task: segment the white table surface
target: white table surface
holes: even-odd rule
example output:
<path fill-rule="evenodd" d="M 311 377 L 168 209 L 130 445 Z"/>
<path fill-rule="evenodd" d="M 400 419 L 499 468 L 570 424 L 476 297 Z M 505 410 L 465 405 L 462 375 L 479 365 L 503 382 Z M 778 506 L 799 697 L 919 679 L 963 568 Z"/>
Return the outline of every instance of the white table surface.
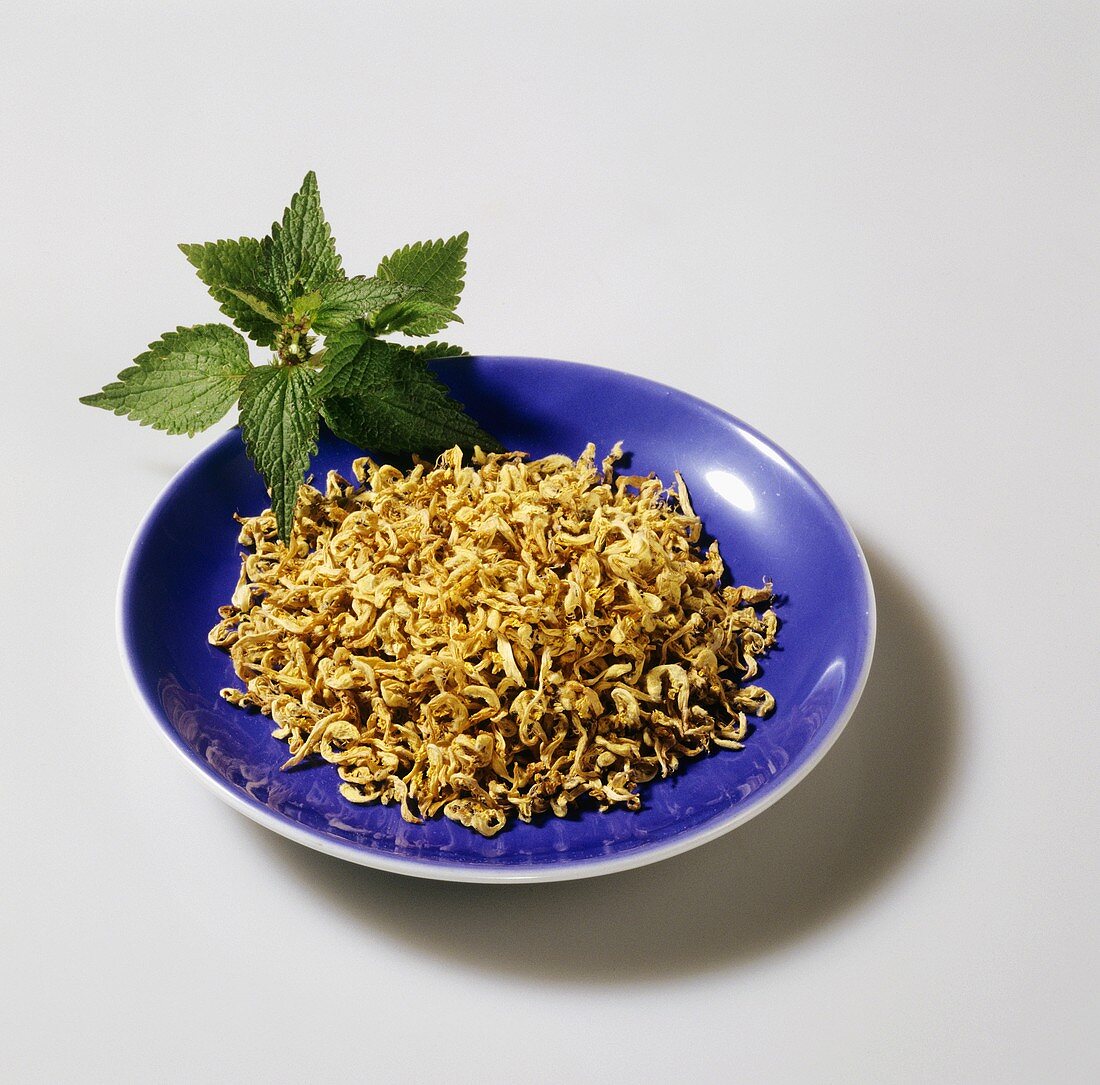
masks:
<path fill-rule="evenodd" d="M 3 356 L 3 841 L 0 1077 L 5 1081 L 875 1082 L 1097 1081 L 1098 724 L 1097 310 L 1098 10 L 1095 4 L 602 5 L 26 4 L 5 9 L 0 87 Z M 192 441 L 168 437 L 78 405 L 165 329 L 220 318 L 175 244 L 264 229 L 312 167 L 348 267 L 358 271 L 406 240 L 471 231 L 461 342 L 473 351 L 592 361 L 681 386 L 754 423 L 810 468 L 848 516 L 866 549 L 879 597 L 879 651 L 861 708 L 820 768 L 775 807 L 721 841 L 648 869 L 584 882 L 513 888 L 430 883 L 353 867 L 282 840 L 222 805 L 171 753 L 132 698 L 115 650 L 114 599 L 121 561 L 139 519 L 174 472 L 230 423 Z"/>

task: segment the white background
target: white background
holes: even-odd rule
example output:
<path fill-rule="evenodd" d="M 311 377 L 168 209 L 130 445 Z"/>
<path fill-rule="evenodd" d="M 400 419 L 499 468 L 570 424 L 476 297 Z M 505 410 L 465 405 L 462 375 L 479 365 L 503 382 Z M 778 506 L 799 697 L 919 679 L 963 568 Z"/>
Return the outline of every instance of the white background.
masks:
<path fill-rule="evenodd" d="M 3 849 L 0 1075 L 5 1081 L 869 1081 L 1097 1081 L 1098 705 L 1097 566 L 1098 10 L 1096 4 L 580 4 L 24 4 L 5 7 L 0 77 L 3 337 L 2 729 Z M 810 468 L 851 520 L 867 551 L 880 602 L 879 651 L 862 706 L 824 764 L 777 806 L 721 841 L 651 868 L 586 882 L 509 889 L 429 883 L 352 867 L 277 838 L 219 803 L 174 757 L 131 697 L 116 654 L 113 608 L 119 568 L 134 527 L 172 474 L 229 423 L 189 443 L 77 405 L 167 328 L 220 318 L 175 244 L 264 230 L 312 167 L 348 267 L 362 271 L 402 242 L 470 230 L 471 254 L 460 341 L 471 350 L 591 361 L 676 384 L 754 423 Z"/>

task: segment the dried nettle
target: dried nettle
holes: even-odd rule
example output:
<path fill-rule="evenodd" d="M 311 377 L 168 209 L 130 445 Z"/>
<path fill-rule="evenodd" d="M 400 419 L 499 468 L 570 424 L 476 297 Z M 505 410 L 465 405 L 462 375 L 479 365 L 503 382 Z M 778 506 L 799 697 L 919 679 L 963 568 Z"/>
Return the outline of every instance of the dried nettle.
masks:
<path fill-rule="evenodd" d="M 467 415 L 427 366 L 431 360 L 464 354 L 460 347 L 435 341 L 414 345 L 382 338 L 392 334 L 429 339 L 458 317 L 455 312 L 464 283 L 467 234 L 405 246 L 382 260 L 373 276 L 347 276 L 321 206 L 316 178 L 312 171 L 268 236 L 179 246 L 227 317 L 258 346 L 271 349 L 269 365 L 253 365 L 246 339 L 226 324 L 202 324 L 166 333 L 100 391 L 80 400 L 169 433 L 193 435 L 218 422 L 237 403 L 245 447 L 269 489 L 279 537 L 289 539 L 300 485 L 314 455 L 321 418 L 340 437 L 383 456 L 417 453 L 432 456 L 455 445 L 498 452 L 502 446 Z"/>
<path fill-rule="evenodd" d="M 397 803 L 407 822 L 443 815 L 487 836 L 547 812 L 564 818 L 584 801 L 639 810 L 641 783 L 676 772 L 683 762 L 717 748 L 738 749 L 750 731 L 749 716 L 766 717 L 774 707 L 772 695 L 752 681 L 778 630 L 771 587 L 723 586 L 724 565 L 716 543 L 702 551 L 702 528 L 681 477 L 671 493 L 653 476 L 616 475 L 617 444 L 599 466 L 591 443 L 576 462 L 561 454 L 528 462 L 522 453 L 464 456 L 457 447 L 407 473 L 363 458 L 352 465 L 358 485 L 330 472 L 324 492 L 306 486 L 294 547 L 277 542 L 271 512 L 241 519 L 244 552 L 239 583 L 209 641 L 228 651 L 242 686 L 221 691 L 231 703 L 259 708 L 291 750 L 284 769 L 318 758 L 337 766 L 341 794 L 352 803 Z"/>

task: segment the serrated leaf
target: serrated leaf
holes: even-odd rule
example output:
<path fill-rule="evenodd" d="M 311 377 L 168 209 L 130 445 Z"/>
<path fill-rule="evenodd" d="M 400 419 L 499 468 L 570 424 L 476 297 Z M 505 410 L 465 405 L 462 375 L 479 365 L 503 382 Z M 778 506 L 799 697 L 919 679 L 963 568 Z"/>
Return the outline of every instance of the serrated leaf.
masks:
<path fill-rule="evenodd" d="M 424 360 L 430 360 L 468 356 L 468 352 L 459 346 L 443 342 L 433 341 L 426 344 L 414 346 L 410 348 L 415 353 Z"/>
<path fill-rule="evenodd" d="M 418 377 L 416 389 L 387 387 L 383 396 L 358 396 L 334 397 L 322 401 L 321 410 L 326 423 L 336 435 L 359 447 L 386 458 L 417 454 L 433 457 L 456 444 L 469 452 L 476 444 L 486 452 L 504 451 L 501 444 L 464 413 L 462 406 L 448 396 L 445 387 L 427 373 L 427 380 Z M 431 392 L 424 387 L 430 381 Z"/>
<path fill-rule="evenodd" d="M 298 490 L 316 447 L 318 428 L 318 410 L 313 394 L 317 373 L 302 366 L 280 366 L 270 365 L 253 369 L 244 380 L 240 400 L 240 422 L 246 450 L 267 484 L 280 538 L 288 541 L 292 528 Z"/>
<path fill-rule="evenodd" d="M 458 305 L 464 284 L 468 233 L 464 232 L 447 240 L 438 240 L 407 245 L 387 257 L 380 263 L 377 274 L 381 278 L 404 282 L 422 288 L 424 298 L 442 307 L 433 314 L 424 314 L 400 329 L 412 335 L 430 335 L 444 327 L 453 316 L 443 319 L 444 314 L 453 314 Z"/>
<path fill-rule="evenodd" d="M 423 297 L 410 297 L 384 308 L 374 315 L 370 322 L 377 333 L 381 334 L 398 331 L 414 336 L 428 335 L 439 331 L 452 321 L 462 323 L 461 318 L 442 303 Z"/>
<path fill-rule="evenodd" d="M 272 324 L 281 324 L 281 316 L 270 304 L 262 299 L 244 291 L 231 288 L 227 288 L 232 295 L 245 303 L 256 313 Z"/>
<path fill-rule="evenodd" d="M 397 344 L 373 337 L 359 325 L 349 325 L 326 340 L 323 364 L 314 392 L 319 400 L 334 395 L 359 394 L 363 382 L 371 373 L 385 374 L 393 358 L 408 350 Z"/>
<path fill-rule="evenodd" d="M 321 284 L 319 291 L 322 301 L 313 319 L 312 326 L 322 334 L 329 335 L 360 318 L 372 318 L 377 312 L 415 293 L 419 289 L 408 284 L 371 277 L 357 276 L 352 278 Z"/>
<path fill-rule="evenodd" d="M 406 245 L 381 261 L 378 270 L 379 277 L 401 281 L 421 287 L 428 295 L 452 308 L 457 306 L 462 290 L 468 239 L 468 233 L 464 232 L 447 240 L 437 240 Z"/>
<path fill-rule="evenodd" d="M 319 310 L 323 302 L 321 291 L 315 291 L 293 300 L 291 310 L 294 316 L 299 319 L 307 315 L 312 316 Z"/>
<path fill-rule="evenodd" d="M 259 345 L 271 346 L 278 328 L 278 315 L 283 309 L 271 285 L 269 268 L 271 240 L 243 237 L 235 240 L 229 239 L 201 244 L 183 244 L 179 247 L 220 306 L 222 312 Z M 277 317 L 273 320 L 257 309 L 257 301 Z"/>
<path fill-rule="evenodd" d="M 331 229 L 323 214 L 315 173 L 310 171 L 284 213 L 282 220 L 273 224 L 271 233 L 270 270 L 274 288 L 282 302 L 288 307 L 294 298 L 311 291 L 322 283 L 343 277 L 340 258 L 336 251 Z"/>
<path fill-rule="evenodd" d="M 425 359 L 409 348 L 369 337 L 362 328 L 351 328 L 327 348 L 332 351 L 315 389 L 325 420 L 338 436 L 385 456 L 415 453 L 433 455 L 456 444 L 468 449 L 477 444 L 489 451 L 501 450 L 501 445 L 464 411 L 427 367 Z"/>
<path fill-rule="evenodd" d="M 223 324 L 208 324 L 187 328 L 181 327 L 164 335 L 100 392 L 80 398 L 82 403 L 102 408 L 172 434 L 194 434 L 209 427 L 224 416 L 241 394 L 243 381 L 253 370 L 249 359 L 247 342 L 238 334 Z"/>

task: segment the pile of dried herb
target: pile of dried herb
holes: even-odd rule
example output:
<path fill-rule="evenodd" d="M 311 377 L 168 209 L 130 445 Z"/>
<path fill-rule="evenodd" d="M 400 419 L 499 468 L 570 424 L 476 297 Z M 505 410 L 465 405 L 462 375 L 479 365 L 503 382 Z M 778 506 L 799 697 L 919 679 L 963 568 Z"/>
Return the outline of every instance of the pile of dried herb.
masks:
<path fill-rule="evenodd" d="M 771 584 L 758 588 L 720 586 L 724 566 L 716 545 L 699 552 L 701 528 L 680 478 L 670 494 L 656 477 L 615 476 L 618 445 L 598 468 L 592 444 L 578 460 L 477 453 L 468 463 L 458 447 L 408 473 L 362 459 L 353 464 L 358 486 L 330 473 L 325 493 L 304 487 L 298 525 L 288 544 L 281 541 L 273 513 L 243 519 L 240 540 L 246 547 L 238 588 L 209 639 L 229 652 L 244 688 L 222 691 L 232 703 L 259 707 L 291 749 L 286 768 L 314 755 L 337 766 L 343 795 L 352 802 L 397 802 L 406 821 L 442 814 L 490 837 L 515 816 L 527 821 L 544 810 L 562 816 L 586 796 L 604 808 L 641 806 L 638 786 L 715 747 L 738 748 L 748 732 L 748 715 L 765 716 L 775 704 L 763 687 L 743 683 L 757 674 L 757 658 L 776 641 Z"/>

